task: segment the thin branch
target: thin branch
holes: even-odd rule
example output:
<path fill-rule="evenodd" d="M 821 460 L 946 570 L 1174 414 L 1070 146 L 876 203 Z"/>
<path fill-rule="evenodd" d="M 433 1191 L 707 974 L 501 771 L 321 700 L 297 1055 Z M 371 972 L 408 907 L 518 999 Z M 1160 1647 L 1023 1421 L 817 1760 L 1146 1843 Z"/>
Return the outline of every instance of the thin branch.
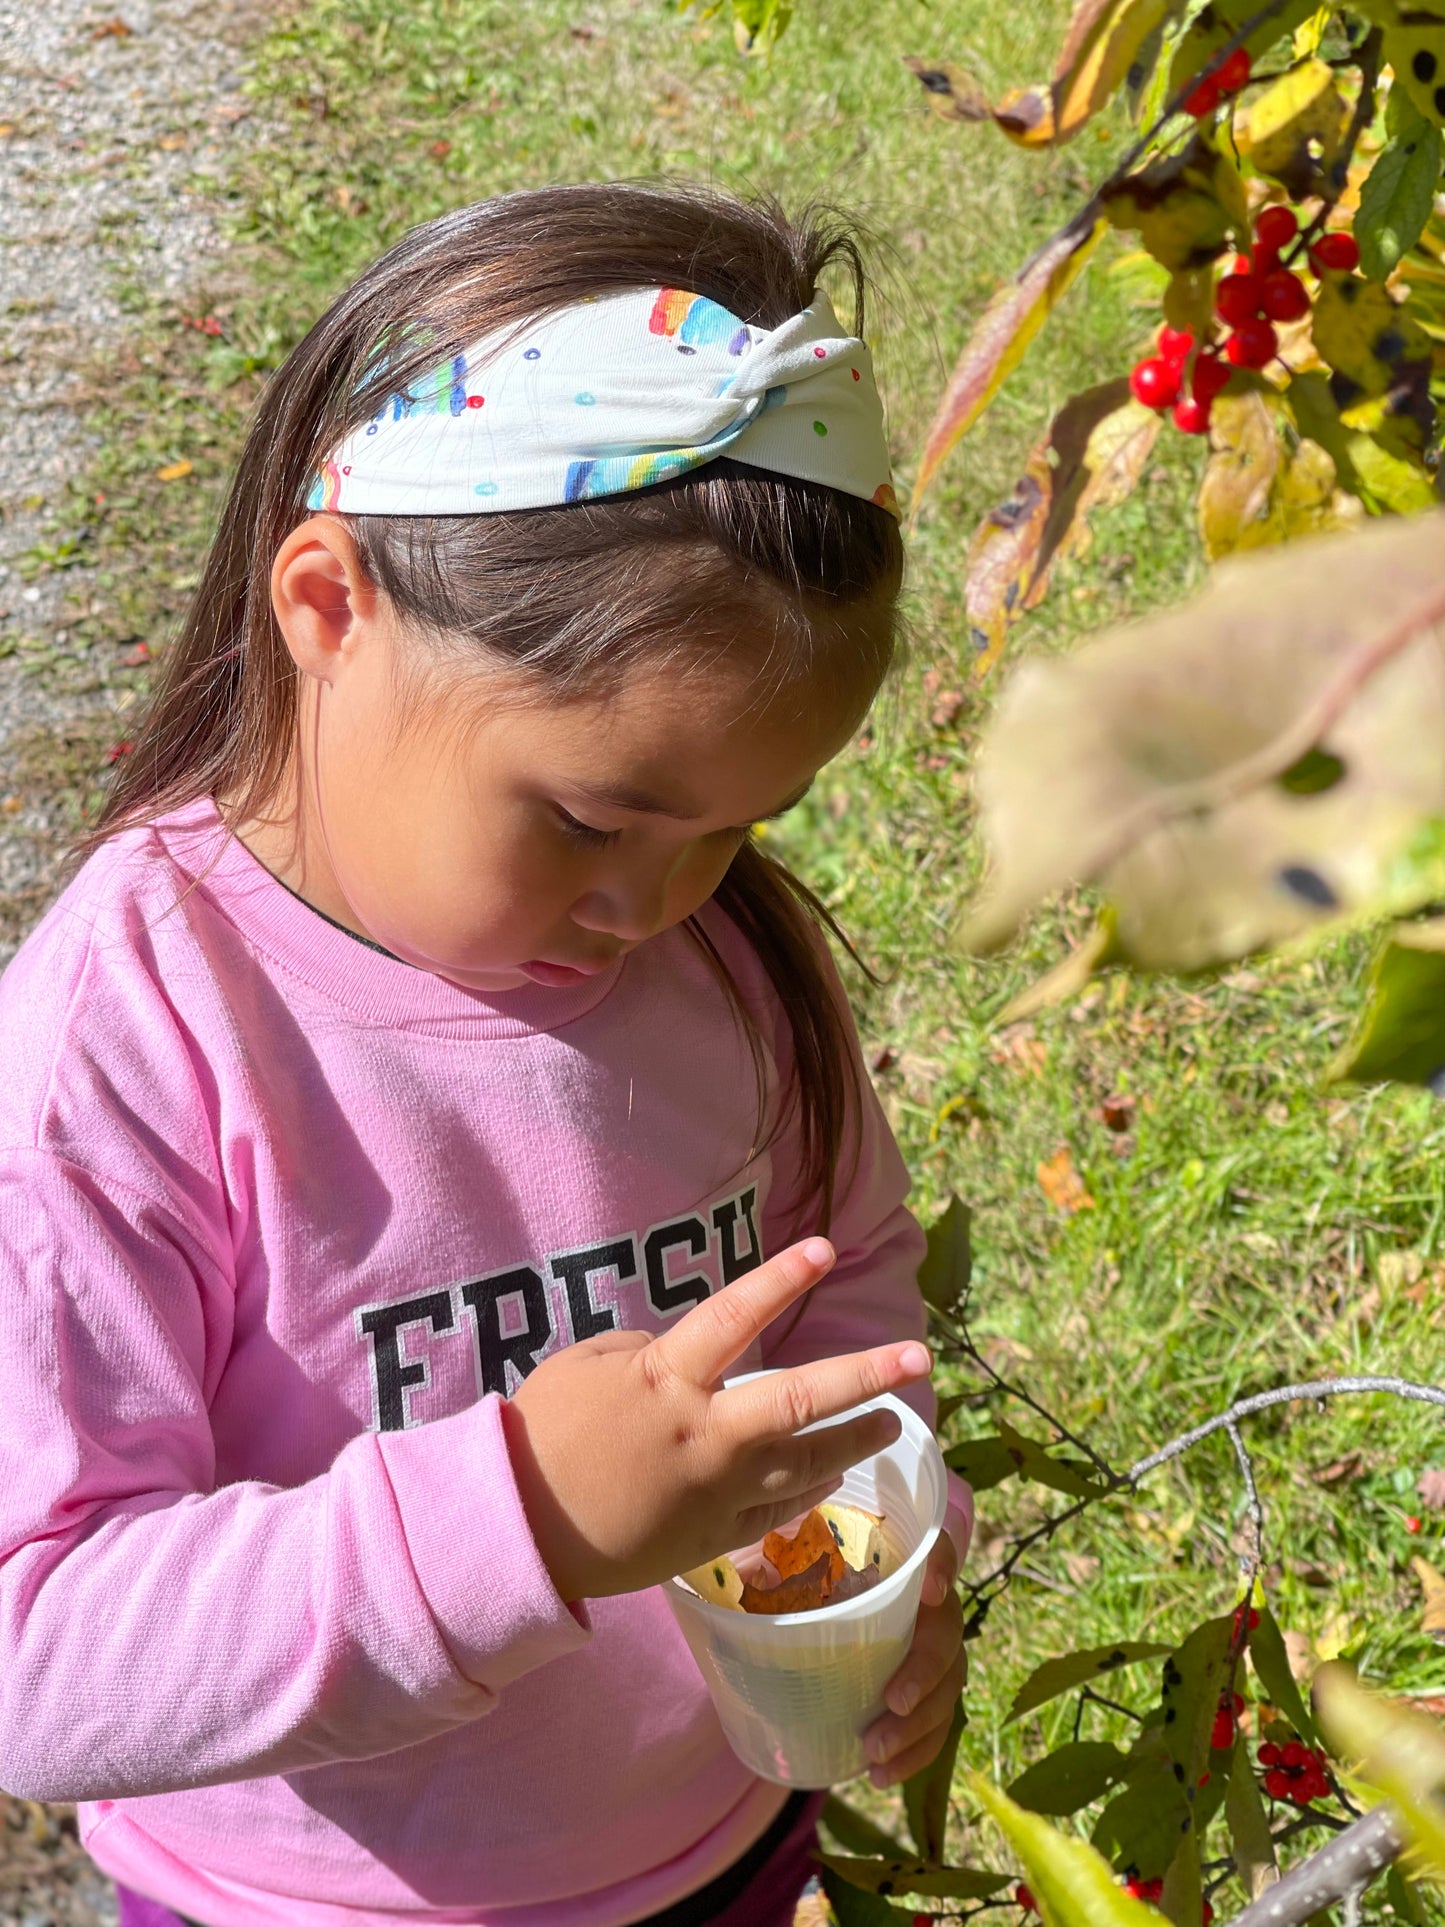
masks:
<path fill-rule="evenodd" d="M 1445 1389 L 1391 1377 L 1370 1375 L 1343 1377 L 1285 1385 L 1236 1401 L 1228 1410 L 1204 1422 L 1134 1464 L 1123 1476 L 1124 1483 L 1131 1486 L 1161 1465 L 1182 1454 L 1203 1439 L 1243 1418 L 1278 1404 L 1356 1394 L 1383 1392 L 1445 1408 Z M 1445 590 L 1441 591 L 1441 613 L 1445 615 Z"/>
<path fill-rule="evenodd" d="M 1404 1839 L 1389 1807 L 1374 1809 L 1290 1871 L 1232 1920 L 1228 1927 L 1300 1927 L 1323 1908 L 1364 1887 L 1404 1850 Z"/>
<path fill-rule="evenodd" d="M 1237 1423 L 1231 1420 L 1225 1426 L 1234 1449 L 1246 1490 L 1248 1516 L 1251 1524 L 1251 1542 L 1249 1555 L 1240 1561 L 1250 1586 L 1264 1562 L 1264 1514 L 1254 1475 L 1252 1462 Z"/>
<path fill-rule="evenodd" d="M 1058 1436 L 1060 1442 L 1068 1443 L 1086 1456 L 1110 1485 L 1118 1482 L 1119 1474 L 1087 1441 L 1062 1424 L 1056 1416 L 1024 1389 L 1004 1377 L 978 1347 L 966 1323 L 966 1305 L 962 1322 L 957 1324 L 940 1313 L 936 1318 L 965 1357 L 974 1363 L 996 1389 L 1016 1399 L 1042 1419 Z"/>

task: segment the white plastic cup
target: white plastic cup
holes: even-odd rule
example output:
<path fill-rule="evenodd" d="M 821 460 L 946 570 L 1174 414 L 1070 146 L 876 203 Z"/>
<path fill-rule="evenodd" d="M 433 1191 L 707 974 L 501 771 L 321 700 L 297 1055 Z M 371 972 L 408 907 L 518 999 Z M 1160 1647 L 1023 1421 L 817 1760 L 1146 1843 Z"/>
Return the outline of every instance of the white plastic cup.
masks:
<path fill-rule="evenodd" d="M 814 1432 L 866 1411 L 887 1408 L 901 1421 L 900 1437 L 876 1455 L 849 1468 L 831 1502 L 852 1505 L 883 1518 L 882 1535 L 897 1566 L 888 1578 L 849 1601 L 807 1612 L 773 1616 L 745 1614 L 704 1601 L 677 1578 L 662 1588 L 703 1676 L 729 1743 L 746 1766 L 765 1779 L 791 1787 L 824 1788 L 865 1771 L 862 1735 L 884 1710 L 883 1691 L 911 1646 L 928 1554 L 944 1521 L 948 1479 L 935 1436 L 913 1410 L 887 1393 L 807 1429 Z M 725 1383 L 742 1384 L 771 1374 L 751 1373 Z"/>

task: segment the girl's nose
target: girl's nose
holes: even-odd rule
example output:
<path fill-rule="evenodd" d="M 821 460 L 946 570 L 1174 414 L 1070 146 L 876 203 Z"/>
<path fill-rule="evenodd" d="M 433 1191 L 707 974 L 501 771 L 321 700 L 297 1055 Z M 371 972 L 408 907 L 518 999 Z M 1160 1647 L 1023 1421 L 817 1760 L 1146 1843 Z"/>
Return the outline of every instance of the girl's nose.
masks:
<path fill-rule="evenodd" d="M 631 944 L 640 943 L 657 934 L 667 925 L 668 877 L 664 875 L 648 879 L 618 880 L 606 888 L 589 891 L 572 905 L 571 918 L 581 928 Z"/>

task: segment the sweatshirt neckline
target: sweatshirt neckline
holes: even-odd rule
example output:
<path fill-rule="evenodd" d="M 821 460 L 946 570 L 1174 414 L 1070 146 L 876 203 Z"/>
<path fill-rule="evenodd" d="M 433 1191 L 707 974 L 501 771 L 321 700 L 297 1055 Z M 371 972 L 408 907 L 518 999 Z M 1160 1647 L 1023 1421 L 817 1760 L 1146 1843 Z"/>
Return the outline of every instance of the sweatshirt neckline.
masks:
<path fill-rule="evenodd" d="M 555 989 L 533 984 L 502 992 L 471 991 L 363 942 L 322 915 L 282 884 L 223 822 L 213 799 L 208 796 L 158 819 L 150 828 L 191 885 L 213 905 L 247 942 L 286 971 L 363 1022 L 452 1035 L 504 1037 L 556 1031 L 596 1008 L 614 989 L 627 965 L 626 957 L 575 986 Z"/>

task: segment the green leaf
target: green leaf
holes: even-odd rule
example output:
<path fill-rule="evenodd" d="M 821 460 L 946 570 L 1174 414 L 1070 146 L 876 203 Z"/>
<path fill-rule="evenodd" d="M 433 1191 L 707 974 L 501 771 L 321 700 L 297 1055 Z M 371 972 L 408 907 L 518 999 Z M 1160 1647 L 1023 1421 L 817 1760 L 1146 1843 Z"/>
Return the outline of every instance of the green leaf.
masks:
<path fill-rule="evenodd" d="M 1225 1815 L 1236 1870 L 1247 1900 L 1256 1900 L 1279 1873 L 1273 1839 L 1254 1774 L 1245 1737 L 1241 1734 L 1236 1739 L 1234 1761 L 1225 1800 Z"/>
<path fill-rule="evenodd" d="M 986 1491 L 1019 1474 L 1020 1466 L 1004 1440 L 996 1435 L 963 1442 L 948 1449 L 944 1454 L 945 1464 L 960 1475 L 977 1494 Z"/>
<path fill-rule="evenodd" d="M 1158 1927 L 1158 1915 L 1117 1885 L 1108 1863 L 1087 1843 L 1064 1834 L 1039 1817 L 1024 1810 L 978 1775 L 970 1774 L 970 1785 L 976 1797 L 999 1825 L 1025 1868 L 1028 1882 L 1040 1906 L 1045 1927 Z"/>
<path fill-rule="evenodd" d="M 1383 937 L 1371 969 L 1365 1008 L 1355 1034 L 1329 1070 L 1331 1078 L 1362 1083 L 1404 1082 L 1433 1088 L 1445 1064 L 1445 919 L 1437 918 L 1396 926 Z"/>
<path fill-rule="evenodd" d="M 1143 1641 L 1121 1641 L 1110 1645 L 1086 1649 L 1045 1661 L 1032 1672 L 1017 1691 L 1007 1716 L 1008 1724 L 1065 1692 L 1148 1658 L 1162 1657 L 1173 1649 L 1168 1644 Z"/>
<path fill-rule="evenodd" d="M 911 1835 L 918 1851 L 928 1865 L 939 1866 L 944 1860 L 950 1794 L 954 1766 L 962 1732 L 967 1722 L 961 1697 L 955 1705 L 948 1733 L 942 1748 L 931 1762 L 903 1783 L 902 1792 Z"/>
<path fill-rule="evenodd" d="M 1230 1687 L 1231 1673 L 1229 1655 L 1234 1623 L 1232 1614 L 1205 1621 L 1190 1634 L 1165 1661 L 1162 1700 L 1164 1715 L 1162 1730 L 1168 1754 L 1176 1767 L 1176 1778 L 1191 1809 L 1195 1800 L 1199 1778 L 1209 1762 L 1210 1735 L 1221 1694 Z"/>
<path fill-rule="evenodd" d="M 882 1896 L 901 1895 L 966 1899 L 986 1899 L 1010 1884 L 1010 1875 L 989 1870 L 961 1867 L 929 1867 L 926 1863 L 905 1859 L 880 1860 L 843 1858 L 822 1853 L 820 1861 L 853 1886 Z"/>
<path fill-rule="evenodd" d="M 1360 1686 L 1351 1667 L 1339 1661 L 1322 1667 L 1315 1683 L 1322 1716 L 1336 1750 L 1358 1761 L 1360 1776 L 1389 1800 L 1410 1839 L 1437 1877 L 1445 1876 L 1445 1801 L 1435 1796 L 1445 1784 L 1445 1733 L 1438 1723 L 1404 1705 L 1370 1694 Z"/>
<path fill-rule="evenodd" d="M 1199 1839 L 1200 1830 L 1197 1825 L 1186 1833 L 1165 1875 L 1160 1907 L 1165 1916 L 1179 1927 L 1190 1927 L 1202 1918 L 1202 1893 Z"/>
<path fill-rule="evenodd" d="M 1428 1918 L 1415 1885 L 1395 1862 L 1388 1870 L 1386 1876 L 1386 1896 L 1396 1917 L 1401 1920 L 1411 1923 L 1411 1927 L 1429 1927 Z"/>
<path fill-rule="evenodd" d="M 972 1208 L 951 1194 L 947 1207 L 927 1231 L 927 1249 L 917 1275 L 918 1287 L 927 1304 L 945 1315 L 951 1315 L 967 1293 L 972 1273 L 973 1259 L 971 1241 Z"/>
<path fill-rule="evenodd" d="M 1176 1855 L 1182 1834 L 1191 1827 L 1191 1812 L 1164 1742 L 1162 1724 L 1143 1730 L 1131 1750 L 1128 1784 L 1105 1807 L 1093 1831 L 1093 1842 L 1121 1872 L 1132 1872 L 1147 1880 L 1163 1877 Z"/>
<path fill-rule="evenodd" d="M 1119 1747 L 1104 1741 L 1074 1741 L 1064 1744 L 1028 1768 L 1007 1789 L 1010 1798 L 1029 1811 L 1056 1817 L 1072 1815 L 1101 1797 L 1126 1774 L 1129 1756 Z"/>
<path fill-rule="evenodd" d="M 868 1892 L 845 1879 L 824 1861 L 820 1871 L 821 1885 L 841 1927 L 892 1927 L 892 1923 L 906 1923 L 911 1927 L 911 1913 L 894 1907 L 881 1897 Z"/>
<path fill-rule="evenodd" d="M 999 1435 L 1016 1462 L 1021 1476 L 1026 1480 L 1036 1482 L 1074 1498 L 1097 1498 L 1105 1495 L 1107 1488 L 1086 1476 L 1078 1462 L 1053 1457 L 1044 1446 L 1018 1432 L 1004 1421 L 999 1421 Z"/>
<path fill-rule="evenodd" d="M 967 1401 L 970 1393 L 956 1393 L 938 1400 L 934 1431 L 941 1429 L 947 1422 Z"/>
<path fill-rule="evenodd" d="M 823 1824 L 834 1839 L 851 1854 L 906 1860 L 908 1856 L 901 1843 L 851 1806 L 836 1793 L 831 1793 L 826 1800 L 821 1816 Z"/>
<path fill-rule="evenodd" d="M 1441 130 L 1423 117 L 1404 88 L 1391 88 L 1387 112 L 1388 139 L 1363 183 L 1353 225 L 1363 271 L 1373 280 L 1384 281 L 1420 237 L 1431 214 L 1441 168 Z"/>
<path fill-rule="evenodd" d="M 1267 1607 L 1261 1609 L 1258 1623 L 1249 1634 L 1249 1653 L 1256 1674 L 1268 1698 L 1286 1717 L 1304 1742 L 1313 1746 L 1320 1745 L 1320 1736 L 1300 1693 L 1290 1668 L 1282 1633 L 1271 1611 Z"/>

